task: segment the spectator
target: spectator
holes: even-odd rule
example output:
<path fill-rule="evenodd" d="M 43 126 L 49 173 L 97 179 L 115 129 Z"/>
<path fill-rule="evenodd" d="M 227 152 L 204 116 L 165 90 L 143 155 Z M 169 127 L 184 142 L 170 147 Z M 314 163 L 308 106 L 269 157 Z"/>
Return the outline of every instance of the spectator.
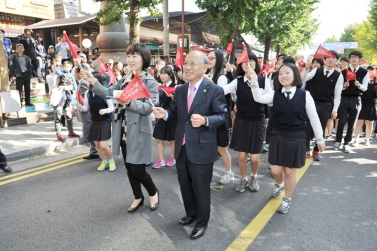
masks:
<path fill-rule="evenodd" d="M 1 29 L 0 28 L 0 32 L 2 35 L 3 45 L 6 57 L 7 60 L 9 57 L 10 56 L 12 43 L 10 39 L 5 37 L 5 31 Z"/>
<path fill-rule="evenodd" d="M 56 46 L 57 51 L 59 49 L 60 54 L 62 59 L 62 63 L 66 62 L 64 61 L 68 61 L 70 60 L 68 56 L 68 52 L 67 51 L 69 50 L 68 45 L 65 40 L 64 36 L 62 36 L 60 37 L 60 41 Z"/>
<path fill-rule="evenodd" d="M 35 49 L 38 61 L 39 61 L 39 67 L 38 72 L 39 70 L 41 72 L 41 76 L 44 77 L 45 75 L 45 59 L 47 55 L 47 54 L 44 47 L 42 40 L 43 40 L 42 36 L 39 34 L 37 34 L 36 37 L 36 45 Z"/>
<path fill-rule="evenodd" d="M 39 60 L 37 59 L 36 48 L 36 43 L 34 39 L 31 36 L 32 31 L 31 30 L 26 28 L 17 43 L 23 45 L 24 49 L 24 54 L 30 58 L 32 64 L 37 77 L 40 79 L 42 78 L 41 73 L 39 66 Z"/>

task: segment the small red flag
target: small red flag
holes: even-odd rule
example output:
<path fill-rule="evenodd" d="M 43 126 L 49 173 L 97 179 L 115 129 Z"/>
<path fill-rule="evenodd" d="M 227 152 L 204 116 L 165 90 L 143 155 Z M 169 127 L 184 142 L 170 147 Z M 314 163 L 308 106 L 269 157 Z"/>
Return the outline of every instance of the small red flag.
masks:
<path fill-rule="evenodd" d="M 100 71 L 101 75 L 106 76 L 107 66 L 101 57 L 100 58 Z"/>
<path fill-rule="evenodd" d="M 128 101 L 129 101 L 142 98 L 150 98 L 151 96 L 146 86 L 145 86 L 138 73 L 135 73 L 133 78 L 119 96 L 118 101 L 124 103 Z"/>
<path fill-rule="evenodd" d="M 116 79 L 116 75 L 110 67 L 111 66 L 107 66 L 107 68 L 109 75 L 109 82 L 108 84 L 109 86 L 116 82 L 117 78 Z"/>
<path fill-rule="evenodd" d="M 365 65 L 368 63 L 362 59 L 360 59 L 359 64 L 359 66 Z"/>
<path fill-rule="evenodd" d="M 69 38 L 67 34 L 66 35 L 66 31 L 63 31 L 63 35 L 68 45 L 72 55 L 75 59 L 78 58 L 78 46 L 72 43 Z"/>
<path fill-rule="evenodd" d="M 304 67 L 305 65 L 305 63 L 302 57 L 299 62 L 298 61 L 298 65 L 301 67 Z"/>
<path fill-rule="evenodd" d="M 226 53 L 229 55 L 231 55 L 232 50 L 234 42 L 233 38 L 232 40 L 227 46 Z"/>
<path fill-rule="evenodd" d="M 158 86 L 159 91 L 160 89 L 164 91 L 167 95 L 170 95 L 174 93 L 175 92 L 175 88 L 173 87 L 164 86 L 160 85 L 161 86 Z"/>
<path fill-rule="evenodd" d="M 346 78 L 347 82 L 350 81 L 355 80 L 356 78 L 356 72 L 352 71 L 348 69 L 346 71 Z"/>
<path fill-rule="evenodd" d="M 258 61 L 258 62 L 260 69 L 259 73 L 258 74 L 258 75 L 262 75 L 263 73 L 263 62 L 260 58 Z"/>
<path fill-rule="evenodd" d="M 277 62 L 277 58 L 274 58 L 272 61 L 273 64 L 276 64 Z"/>
<path fill-rule="evenodd" d="M 176 56 L 175 65 L 178 66 L 182 66 L 183 64 L 183 54 L 182 47 L 179 47 L 177 51 Z"/>
<path fill-rule="evenodd" d="M 244 62 L 249 62 L 250 60 L 248 56 L 246 45 L 243 41 L 242 43 L 243 47 L 243 51 L 239 59 L 238 59 L 236 64 L 238 65 Z"/>
<path fill-rule="evenodd" d="M 326 49 L 321 45 L 320 44 L 316 52 L 313 57 L 316 58 L 335 58 L 336 60 L 336 56 L 332 53 Z"/>
<path fill-rule="evenodd" d="M 79 103 L 84 104 L 84 100 L 82 96 L 78 91 L 77 94 L 77 99 Z"/>
<path fill-rule="evenodd" d="M 375 79 L 373 78 L 377 77 L 377 69 L 376 67 L 373 71 L 371 77 L 370 75 L 370 79 Z"/>

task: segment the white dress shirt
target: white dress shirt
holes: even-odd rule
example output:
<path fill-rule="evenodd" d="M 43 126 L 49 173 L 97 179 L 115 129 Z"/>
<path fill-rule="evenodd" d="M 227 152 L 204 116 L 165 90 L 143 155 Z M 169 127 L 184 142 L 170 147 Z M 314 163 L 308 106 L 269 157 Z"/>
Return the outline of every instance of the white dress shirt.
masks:
<path fill-rule="evenodd" d="M 338 108 L 340 104 L 341 98 L 341 93 L 343 88 L 344 80 L 342 73 L 340 73 L 335 86 L 334 95 L 334 103 L 333 112 L 337 112 Z M 301 76 L 303 81 L 306 82 L 310 80 L 315 76 L 317 69 L 321 69 L 320 68 L 316 68 L 309 72 L 306 71 L 306 69 L 302 72 Z M 325 67 L 323 68 L 325 77 L 326 75 L 326 71 L 329 71 L 329 73 L 327 76 L 327 77 L 331 76 L 335 69 L 329 70 Z"/>
<path fill-rule="evenodd" d="M 370 80 L 369 74 L 367 73 L 358 87 L 361 91 L 365 92 L 367 90 L 368 86 L 368 84 Z M 356 69 L 351 66 L 348 67 L 350 68 L 352 72 L 353 71 Z M 355 72 L 357 73 L 358 69 L 359 71 L 360 66 L 357 67 Z"/>
<path fill-rule="evenodd" d="M 226 95 L 237 91 L 237 84 L 238 78 L 236 78 L 230 83 L 224 86 L 223 87 L 225 96 Z M 267 92 L 271 92 L 272 91 L 269 80 L 266 77 L 265 79 L 265 86 L 264 90 Z M 251 87 L 252 80 L 247 78 L 246 75 L 243 78 L 243 79 L 245 83 L 248 82 L 250 87 Z"/>
<path fill-rule="evenodd" d="M 324 143 L 323 134 L 323 132 L 318 115 L 316 111 L 315 104 L 313 99 L 309 92 L 306 91 L 306 102 L 305 106 L 306 112 L 310 120 L 310 123 L 313 129 L 317 142 L 318 143 Z M 258 85 L 253 84 L 251 90 L 255 101 L 259 103 L 266 104 L 273 104 L 273 101 L 275 90 L 264 95 L 263 96 L 258 86 Z M 281 91 L 286 96 L 287 96 L 286 91 L 292 92 L 290 94 L 290 100 L 294 97 L 297 87 L 294 86 L 290 88 L 292 89 L 287 90 L 283 87 Z"/>

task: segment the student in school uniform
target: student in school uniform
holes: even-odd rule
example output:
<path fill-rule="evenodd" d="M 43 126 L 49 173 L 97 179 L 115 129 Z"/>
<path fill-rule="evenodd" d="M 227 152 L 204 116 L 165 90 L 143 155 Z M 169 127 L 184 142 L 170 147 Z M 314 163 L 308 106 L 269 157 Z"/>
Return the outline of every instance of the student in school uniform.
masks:
<path fill-rule="evenodd" d="M 248 71 L 247 78 L 252 79 L 251 84 L 251 91 L 255 101 L 264 104 L 273 104 L 274 110 L 274 121 L 271 135 L 270 148 L 268 160 L 271 166 L 271 172 L 276 182 L 274 190 L 271 197 L 276 198 L 280 196 L 281 192 L 285 189 L 285 195 L 277 212 L 283 213 L 287 213 L 291 204 L 291 198 L 296 185 L 296 169 L 304 166 L 306 158 L 306 122 L 305 113 L 309 118 L 315 134 L 319 151 L 322 152 L 325 148 L 322 128 L 316 110 L 314 101 L 309 92 L 302 90 L 302 82 L 299 71 L 296 65 L 288 63 L 282 65 L 279 69 L 275 78 L 274 83 L 275 90 L 263 95 L 258 84 L 258 77 L 254 71 Z"/>

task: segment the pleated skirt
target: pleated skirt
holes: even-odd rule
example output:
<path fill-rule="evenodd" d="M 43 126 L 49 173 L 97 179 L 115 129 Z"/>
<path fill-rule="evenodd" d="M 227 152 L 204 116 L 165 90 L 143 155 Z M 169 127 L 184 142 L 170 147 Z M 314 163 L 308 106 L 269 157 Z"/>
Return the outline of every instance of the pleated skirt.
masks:
<path fill-rule="evenodd" d="M 110 139 L 111 137 L 111 120 L 107 120 L 103 121 L 91 121 L 88 138 L 89 141 L 105 141 Z"/>

